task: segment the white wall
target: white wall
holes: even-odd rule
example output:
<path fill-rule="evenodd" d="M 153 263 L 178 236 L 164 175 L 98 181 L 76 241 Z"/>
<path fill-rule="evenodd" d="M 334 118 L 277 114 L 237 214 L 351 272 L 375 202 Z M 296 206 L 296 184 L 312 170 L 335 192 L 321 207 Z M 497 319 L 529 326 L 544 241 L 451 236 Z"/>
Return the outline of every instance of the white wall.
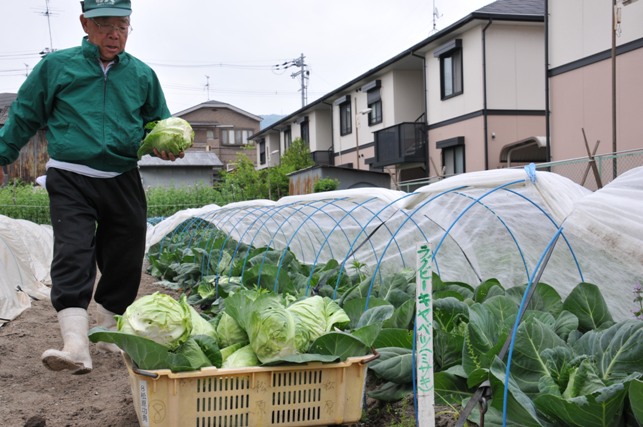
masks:
<path fill-rule="evenodd" d="M 463 67 L 463 94 L 444 101 L 441 100 L 440 73 L 440 59 L 433 57 L 434 48 L 426 53 L 428 84 L 428 113 L 429 123 L 436 123 L 483 109 L 483 95 L 482 84 L 483 80 L 482 65 L 482 26 L 478 26 L 462 34 L 453 34 L 437 43 L 435 49 L 454 39 L 462 39 Z"/>
<path fill-rule="evenodd" d="M 550 69 L 611 49 L 612 37 L 612 0 L 548 0 L 549 14 L 550 51 Z M 643 36 L 643 2 L 637 1 L 621 8 L 621 22 L 616 40 L 617 46 L 639 39 Z"/>
<path fill-rule="evenodd" d="M 545 91 L 546 75 L 544 45 L 544 29 L 542 24 L 507 25 L 494 23 L 486 31 L 487 109 L 545 110 Z"/>

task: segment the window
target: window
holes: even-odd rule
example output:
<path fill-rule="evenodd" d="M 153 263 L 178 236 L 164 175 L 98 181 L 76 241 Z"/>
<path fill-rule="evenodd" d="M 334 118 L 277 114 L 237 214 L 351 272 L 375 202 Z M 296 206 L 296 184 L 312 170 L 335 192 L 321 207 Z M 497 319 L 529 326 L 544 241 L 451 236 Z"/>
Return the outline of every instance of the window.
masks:
<path fill-rule="evenodd" d="M 381 82 L 379 79 L 362 86 L 361 90 L 367 92 L 367 107 L 371 110 L 368 114 L 368 122 L 369 126 L 383 122 L 382 121 L 382 104 L 380 90 Z"/>
<path fill-rule="evenodd" d="M 259 148 L 258 146 L 259 152 L 259 164 L 261 165 L 266 164 L 266 144 L 265 139 L 261 139 L 259 143 Z"/>
<path fill-rule="evenodd" d="M 253 132 L 249 130 L 237 129 L 222 129 L 221 134 L 222 143 L 225 145 L 248 145 L 248 138 Z"/>
<path fill-rule="evenodd" d="M 352 133 L 352 111 L 350 97 L 346 97 L 349 99 L 347 101 L 342 103 L 339 105 L 340 119 L 340 135 L 344 136 L 345 135 Z"/>
<path fill-rule="evenodd" d="M 368 115 L 368 122 L 369 126 L 371 126 L 382 122 L 382 103 L 378 96 L 378 100 L 371 103 L 369 97 L 369 102 L 368 106 L 371 110 Z M 370 96 L 370 91 L 368 95 Z M 379 89 L 377 92 L 379 93 Z"/>
<path fill-rule="evenodd" d="M 308 119 L 306 119 L 300 123 L 300 126 L 301 138 L 306 144 L 310 144 L 309 133 L 309 124 Z"/>
<path fill-rule="evenodd" d="M 436 142 L 436 148 L 441 149 L 442 153 L 443 175 L 449 176 L 466 172 L 465 171 L 465 162 L 464 139 L 463 135 L 445 140 L 439 141 Z"/>
<path fill-rule="evenodd" d="M 284 145 L 285 150 L 288 150 L 290 147 L 292 143 L 292 137 L 291 130 L 292 129 L 288 128 L 283 131 Z"/>
<path fill-rule="evenodd" d="M 440 62 L 441 94 L 441 99 L 446 99 L 463 93 L 463 79 L 462 72 L 463 68 L 462 61 L 462 48 L 460 39 L 455 39 L 437 49 L 434 53 L 434 57 L 439 58 Z"/>

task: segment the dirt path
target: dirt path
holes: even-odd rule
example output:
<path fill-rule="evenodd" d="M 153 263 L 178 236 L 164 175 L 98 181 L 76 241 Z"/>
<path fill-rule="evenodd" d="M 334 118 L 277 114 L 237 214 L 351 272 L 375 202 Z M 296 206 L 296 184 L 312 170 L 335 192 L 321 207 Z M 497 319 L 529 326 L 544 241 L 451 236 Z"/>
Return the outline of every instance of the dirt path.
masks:
<path fill-rule="evenodd" d="M 66 372 L 51 372 L 42 365 L 40 358 L 43 351 L 49 348 L 58 348 L 62 345 L 55 312 L 49 301 L 33 301 L 32 306 L 15 319 L 0 328 L 0 427 L 135 427 L 139 425 L 133 404 L 127 370 L 120 355 L 99 353 L 91 343 L 93 371 L 86 375 L 71 375 Z M 368 409 L 368 422 L 359 427 L 413 426 L 414 422 L 413 408 L 408 403 L 384 407 L 371 400 Z M 149 294 L 159 290 L 172 295 L 172 292 L 159 287 L 152 276 L 143 273 L 139 296 Z M 445 427 L 455 425 L 451 416 L 443 415 L 436 418 L 436 426 Z M 89 308 L 91 328 L 95 323 L 93 302 Z"/>
<path fill-rule="evenodd" d="M 4 427 L 87 427 L 91 426 L 112 427 L 137 427 L 138 423 L 132 400 L 127 371 L 120 355 L 99 353 L 91 343 L 91 351 L 94 367 L 91 373 L 84 375 L 71 375 L 66 372 L 57 373 L 47 370 L 40 361 L 41 352 L 49 348 L 60 348 L 62 343 L 54 310 L 49 301 L 33 301 L 32 306 L 15 319 L 0 328 L 0 424 Z M 143 295 L 160 289 L 154 283 L 154 278 L 144 274 L 139 294 Z M 89 307 L 90 317 L 90 328 L 94 323 L 94 303 Z"/>

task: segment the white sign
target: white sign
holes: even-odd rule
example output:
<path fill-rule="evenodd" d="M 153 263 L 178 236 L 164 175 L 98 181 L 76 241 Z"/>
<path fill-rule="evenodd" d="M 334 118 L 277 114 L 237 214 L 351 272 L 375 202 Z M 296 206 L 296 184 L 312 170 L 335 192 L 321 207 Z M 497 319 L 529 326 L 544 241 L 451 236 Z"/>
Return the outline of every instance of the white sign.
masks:
<path fill-rule="evenodd" d="M 432 290 L 432 250 L 427 244 L 418 244 L 417 253 L 416 298 L 416 317 L 415 321 L 416 333 L 416 384 L 418 408 L 418 427 L 435 426 L 434 393 L 435 388 L 433 366 L 433 331 L 432 327 L 433 321 Z"/>

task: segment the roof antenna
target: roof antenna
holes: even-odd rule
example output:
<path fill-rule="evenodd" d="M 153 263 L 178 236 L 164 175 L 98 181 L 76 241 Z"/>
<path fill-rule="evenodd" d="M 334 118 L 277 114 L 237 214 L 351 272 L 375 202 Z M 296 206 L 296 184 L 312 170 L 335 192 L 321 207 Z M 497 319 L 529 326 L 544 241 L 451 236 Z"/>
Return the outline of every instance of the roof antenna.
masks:
<path fill-rule="evenodd" d="M 439 14 L 439 12 L 436 6 L 435 5 L 435 0 L 433 0 L 433 9 L 432 14 L 433 26 L 431 34 L 437 32 L 437 18 L 438 20 L 441 16 L 442 18 L 442 14 Z"/>
<path fill-rule="evenodd" d="M 39 54 L 44 57 L 45 55 L 54 51 L 51 26 L 50 17 L 52 14 L 52 12 L 49 7 L 49 0 L 45 0 L 46 8 L 44 12 L 42 12 L 42 16 L 46 16 L 48 25 L 49 37 L 49 42 L 50 40 L 49 46 L 44 48 Z"/>

